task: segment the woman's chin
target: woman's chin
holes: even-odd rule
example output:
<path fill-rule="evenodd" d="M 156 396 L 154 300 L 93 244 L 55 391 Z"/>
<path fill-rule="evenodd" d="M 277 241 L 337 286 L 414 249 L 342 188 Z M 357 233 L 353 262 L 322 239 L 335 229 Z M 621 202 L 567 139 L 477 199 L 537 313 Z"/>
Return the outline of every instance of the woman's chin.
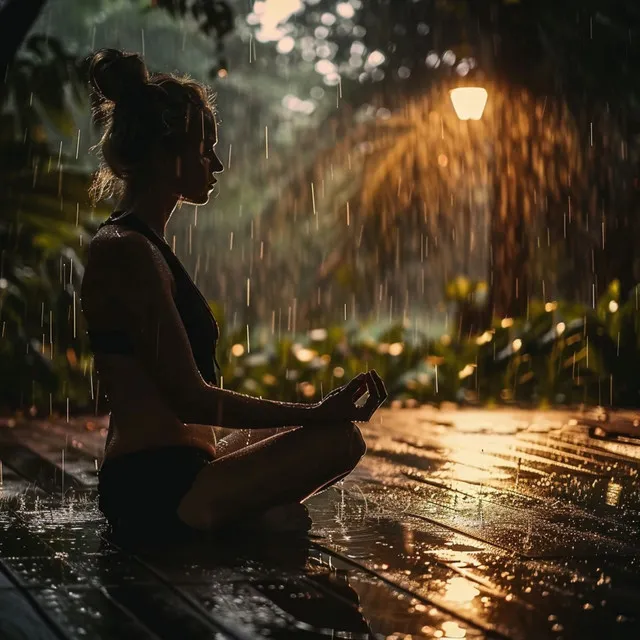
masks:
<path fill-rule="evenodd" d="M 201 193 L 197 195 L 183 195 L 183 201 L 188 204 L 199 206 L 207 204 L 209 200 L 210 191 L 206 191 L 208 192 Z"/>

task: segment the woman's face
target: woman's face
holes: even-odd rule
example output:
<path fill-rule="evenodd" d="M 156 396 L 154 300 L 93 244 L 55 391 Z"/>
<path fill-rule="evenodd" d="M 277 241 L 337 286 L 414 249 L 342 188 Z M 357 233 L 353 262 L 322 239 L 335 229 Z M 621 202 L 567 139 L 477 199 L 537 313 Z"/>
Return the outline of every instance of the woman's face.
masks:
<path fill-rule="evenodd" d="M 176 173 L 178 194 L 188 203 L 199 205 L 206 204 L 217 180 L 214 175 L 223 171 L 223 166 L 215 151 L 215 147 L 217 143 L 217 129 L 213 113 L 209 110 L 194 110 L 188 121 L 187 135 L 183 153 L 177 157 Z"/>

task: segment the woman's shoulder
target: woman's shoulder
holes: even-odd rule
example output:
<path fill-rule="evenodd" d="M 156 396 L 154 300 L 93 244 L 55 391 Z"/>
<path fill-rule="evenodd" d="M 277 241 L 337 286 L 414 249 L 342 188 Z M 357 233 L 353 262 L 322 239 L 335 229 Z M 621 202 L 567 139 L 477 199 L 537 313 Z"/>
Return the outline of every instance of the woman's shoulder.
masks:
<path fill-rule="evenodd" d="M 83 286 L 84 291 L 91 289 L 109 288 L 111 284 L 121 286 L 126 281 L 133 287 L 137 281 L 147 281 L 157 273 L 162 279 L 170 282 L 172 290 L 175 286 L 171 271 L 159 249 L 148 238 L 134 230 L 113 225 L 107 225 L 98 230 L 89 244 Z"/>
<path fill-rule="evenodd" d="M 89 243 L 88 254 L 89 261 L 100 262 L 107 262 L 118 261 L 121 265 L 124 259 L 135 262 L 148 260 L 162 255 L 156 246 L 144 235 L 133 229 L 117 225 L 105 225 L 98 230 Z"/>

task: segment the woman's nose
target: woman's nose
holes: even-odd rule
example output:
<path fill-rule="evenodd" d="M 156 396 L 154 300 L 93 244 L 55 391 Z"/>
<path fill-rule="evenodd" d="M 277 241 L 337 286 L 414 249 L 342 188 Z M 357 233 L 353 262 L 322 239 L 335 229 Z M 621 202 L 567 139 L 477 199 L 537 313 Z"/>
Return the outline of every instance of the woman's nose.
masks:
<path fill-rule="evenodd" d="M 214 152 L 211 165 L 211 169 L 213 173 L 220 173 L 224 171 L 224 167 L 221 161 L 218 156 Z"/>

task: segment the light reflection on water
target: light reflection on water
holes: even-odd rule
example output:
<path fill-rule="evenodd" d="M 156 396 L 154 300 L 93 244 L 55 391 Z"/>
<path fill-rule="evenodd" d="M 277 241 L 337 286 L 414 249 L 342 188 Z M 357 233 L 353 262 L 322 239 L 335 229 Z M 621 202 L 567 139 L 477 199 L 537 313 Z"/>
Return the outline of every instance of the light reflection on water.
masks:
<path fill-rule="evenodd" d="M 476 588 L 472 582 L 462 577 L 452 577 L 447 583 L 444 596 L 446 600 L 461 604 L 470 604 L 481 592 Z"/>
<path fill-rule="evenodd" d="M 443 631 L 441 632 L 436 631 L 434 635 L 437 637 L 449 638 L 453 639 L 466 638 L 466 630 L 457 623 L 453 621 L 449 621 L 442 624 Z"/>
<path fill-rule="evenodd" d="M 612 480 L 607 484 L 606 495 L 605 501 L 607 505 L 613 506 L 617 506 L 619 504 L 622 490 L 622 485 L 618 484 Z"/>

